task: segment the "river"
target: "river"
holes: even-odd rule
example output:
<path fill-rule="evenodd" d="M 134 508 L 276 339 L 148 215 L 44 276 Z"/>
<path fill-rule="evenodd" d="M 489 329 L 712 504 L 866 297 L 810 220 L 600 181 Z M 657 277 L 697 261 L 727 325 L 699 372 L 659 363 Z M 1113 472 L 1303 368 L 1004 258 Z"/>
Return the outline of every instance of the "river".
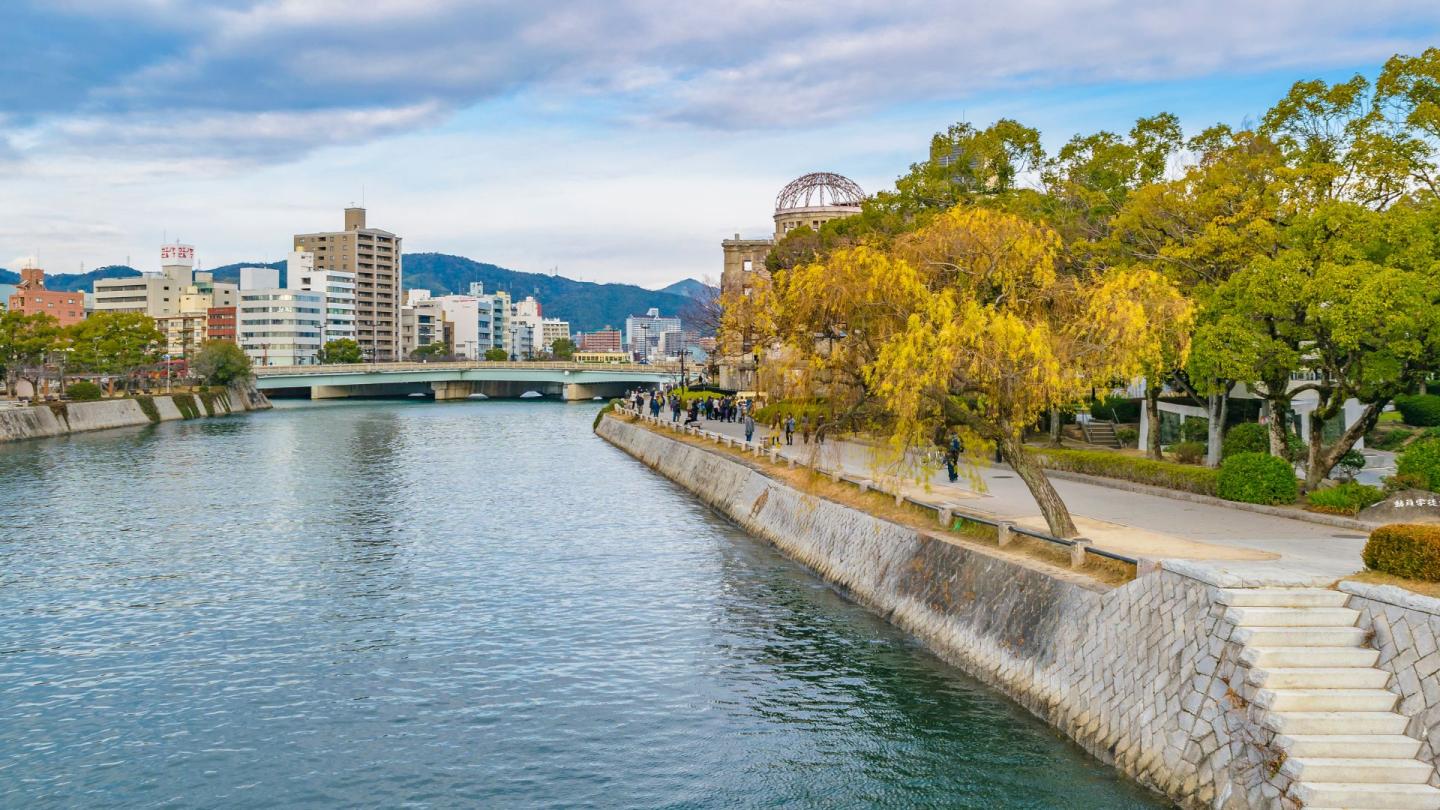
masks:
<path fill-rule="evenodd" d="M 994 692 L 936 659 L 917 644 L 590 432 L 595 406 L 546 402 L 278 402 L 275 411 L 0 445 L 0 807 L 822 807 L 1135 808 L 1164 806 Z"/>

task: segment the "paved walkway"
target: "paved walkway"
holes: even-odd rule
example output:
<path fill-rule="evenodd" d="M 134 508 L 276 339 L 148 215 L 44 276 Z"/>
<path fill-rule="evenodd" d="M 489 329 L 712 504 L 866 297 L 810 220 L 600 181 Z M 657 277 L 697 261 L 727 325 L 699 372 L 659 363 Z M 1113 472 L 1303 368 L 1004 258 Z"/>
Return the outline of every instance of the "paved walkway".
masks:
<path fill-rule="evenodd" d="M 1365 539 L 1363 533 L 1293 519 L 1127 491 L 1081 482 L 1052 479 L 1054 486 L 1069 507 L 1081 531 L 1099 547 L 1151 558 L 1180 558 L 1200 561 L 1207 567 L 1248 578 L 1302 582 L 1334 581 L 1364 568 L 1359 555 Z M 990 465 L 974 471 L 982 484 L 973 484 L 963 471 L 958 484 L 949 484 L 942 468 L 930 476 L 928 487 L 938 501 L 964 502 L 965 507 L 1042 530 L 1046 527 L 1030 492 L 1007 465 Z M 860 442 L 827 440 L 824 445 L 803 444 L 797 432 L 794 446 L 780 446 L 781 454 L 829 469 L 841 468 L 847 475 L 884 479 L 886 471 L 876 468 L 876 449 Z M 742 424 L 700 420 L 702 428 L 743 439 Z M 757 438 L 768 435 L 768 430 L 757 429 Z"/>

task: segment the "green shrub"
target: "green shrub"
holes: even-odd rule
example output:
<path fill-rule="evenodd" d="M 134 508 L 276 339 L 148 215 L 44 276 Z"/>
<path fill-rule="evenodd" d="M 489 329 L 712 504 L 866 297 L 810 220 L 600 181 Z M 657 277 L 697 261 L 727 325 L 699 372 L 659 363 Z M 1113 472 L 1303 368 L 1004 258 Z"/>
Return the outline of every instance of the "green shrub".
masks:
<path fill-rule="evenodd" d="M 1135 445 L 1139 437 L 1139 432 L 1132 428 L 1121 428 L 1114 432 L 1116 437 L 1122 447 L 1130 447 Z"/>
<path fill-rule="evenodd" d="M 1378 450 L 1397 450 L 1416 432 L 1408 428 L 1400 427 L 1388 428 L 1390 429 L 1372 431 L 1365 439 L 1367 447 Z"/>
<path fill-rule="evenodd" d="M 1394 402 L 1396 409 L 1400 411 L 1404 423 L 1418 427 L 1440 426 L 1440 395 L 1425 394 L 1397 397 Z"/>
<path fill-rule="evenodd" d="M 1184 464 L 1197 464 L 1204 460 L 1207 450 L 1207 443 L 1199 441 L 1185 441 L 1172 446 L 1170 450 L 1178 462 Z"/>
<path fill-rule="evenodd" d="M 592 430 L 597 430 L 602 420 L 606 415 L 615 411 L 617 407 L 623 404 L 622 400 L 618 399 L 611 399 L 598 411 L 592 424 Z"/>
<path fill-rule="evenodd" d="M 1217 494 L 1217 473 L 1213 469 L 1133 457 L 1114 452 L 1047 448 L 1033 451 L 1038 463 L 1047 468 L 1123 480 L 1200 494 L 1213 495 Z"/>
<path fill-rule="evenodd" d="M 1427 480 L 1413 474 L 1397 474 L 1383 478 L 1384 489 L 1386 494 L 1411 489 L 1425 489 Z"/>
<path fill-rule="evenodd" d="M 755 418 L 757 423 L 766 425 L 773 424 L 777 417 L 782 421 L 792 415 L 799 421 L 803 415 L 809 415 L 809 423 L 813 426 L 819 417 L 826 413 L 823 402 L 808 401 L 785 400 L 762 406 L 755 411 Z"/>
<path fill-rule="evenodd" d="M 1384 491 L 1377 487 L 1352 482 L 1344 482 L 1336 486 L 1313 491 L 1307 494 L 1307 501 L 1313 511 L 1352 516 L 1357 514 L 1363 509 L 1384 499 L 1385 495 Z"/>
<path fill-rule="evenodd" d="M 1138 422 L 1140 414 L 1140 401 L 1117 396 L 1108 396 L 1091 404 L 1089 413 L 1096 419 L 1126 423 Z"/>
<path fill-rule="evenodd" d="M 1208 420 L 1196 417 L 1192 417 L 1182 420 L 1180 433 L 1182 441 L 1189 442 L 1208 442 Z"/>
<path fill-rule="evenodd" d="M 1440 581 L 1440 526 L 1412 524 L 1390 524 L 1375 529 L 1371 534 L 1362 552 L 1362 559 L 1368 569 L 1403 577 L 1434 582 Z"/>
<path fill-rule="evenodd" d="M 1261 424 L 1248 422 L 1232 426 L 1225 434 L 1222 444 L 1222 459 L 1241 453 L 1269 453 L 1269 437 L 1267 427 Z"/>
<path fill-rule="evenodd" d="M 1292 465 L 1286 460 L 1263 453 L 1240 453 L 1223 461 L 1218 476 L 1218 493 L 1221 498 L 1232 501 L 1262 504 L 1289 504 L 1296 500 L 1298 493 L 1298 484 Z"/>
<path fill-rule="evenodd" d="M 1365 467 L 1366 461 L 1364 454 L 1360 450 L 1350 449 L 1336 463 L 1334 470 L 1339 472 L 1342 476 L 1352 479 Z"/>
<path fill-rule="evenodd" d="M 69 384 L 66 388 L 66 393 L 71 400 L 79 402 L 97 401 L 102 398 L 103 392 L 97 384 L 87 381 L 78 381 Z"/>
<path fill-rule="evenodd" d="M 1398 475 L 1412 476 L 1414 481 L 1423 481 L 1421 488 L 1434 491 L 1440 491 L 1440 439 L 1427 438 L 1413 443 L 1398 456 L 1397 471 Z"/>

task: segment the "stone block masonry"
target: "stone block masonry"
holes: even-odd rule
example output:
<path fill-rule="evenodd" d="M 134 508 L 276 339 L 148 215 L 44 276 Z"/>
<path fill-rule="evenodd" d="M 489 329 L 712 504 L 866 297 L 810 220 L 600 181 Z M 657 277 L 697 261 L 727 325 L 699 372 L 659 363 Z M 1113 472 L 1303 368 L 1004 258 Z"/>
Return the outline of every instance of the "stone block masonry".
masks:
<path fill-rule="evenodd" d="M 1246 683 L 1249 667 L 1219 584 L 1197 567 L 1162 563 L 1134 581 L 1113 589 L 1018 557 L 885 521 L 868 513 L 801 492 L 743 461 L 653 432 L 621 418 L 607 417 L 596 427 L 599 435 L 694 493 L 697 497 L 926 643 L 941 656 L 998 689 L 1125 774 L 1188 808 L 1298 808 L 1267 710 L 1251 701 Z"/>
<path fill-rule="evenodd" d="M 1388 688 L 1400 696 L 1398 711 L 1409 719 L 1405 734 L 1422 741 L 1420 759 L 1440 766 L 1440 601 L 1390 586 L 1381 586 L 1347 581 L 1340 583 L 1340 590 L 1350 594 L 1349 607 L 1360 611 L 1358 626 L 1372 633 L 1372 646 L 1379 651 L 1378 668 L 1393 674 Z M 1440 787 L 1440 780 L 1432 779 L 1430 784 Z"/>

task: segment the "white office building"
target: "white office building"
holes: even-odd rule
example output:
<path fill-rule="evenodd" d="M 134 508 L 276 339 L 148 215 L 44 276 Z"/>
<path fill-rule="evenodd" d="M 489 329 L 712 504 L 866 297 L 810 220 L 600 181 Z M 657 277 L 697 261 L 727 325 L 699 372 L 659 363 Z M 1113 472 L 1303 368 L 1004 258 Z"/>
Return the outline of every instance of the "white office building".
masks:
<path fill-rule="evenodd" d="M 650 308 L 644 316 L 631 316 L 626 319 L 625 330 L 625 339 L 627 347 L 632 353 L 647 361 L 660 354 L 660 345 L 663 335 L 672 332 L 682 332 L 681 319 L 674 317 L 661 317 L 657 308 Z"/>
<path fill-rule="evenodd" d="M 354 273 L 328 268 L 317 268 L 314 254 L 307 251 L 294 251 L 288 256 L 286 287 L 295 290 L 323 293 L 325 297 L 325 320 L 322 337 L 322 345 L 329 341 L 343 339 L 356 340 L 356 282 Z"/>
<path fill-rule="evenodd" d="M 274 366 L 312 365 L 321 346 L 326 320 L 326 295 L 322 292 L 280 287 L 278 270 L 271 268 L 241 268 L 240 273 L 240 287 L 236 318 L 238 343 L 255 365 Z"/>
<path fill-rule="evenodd" d="M 477 297 L 466 295 L 449 295 L 429 299 L 439 306 L 450 331 L 452 344 L 451 349 L 457 358 L 470 359 L 480 359 L 490 346 L 482 344 L 479 336 L 480 302 Z"/>

